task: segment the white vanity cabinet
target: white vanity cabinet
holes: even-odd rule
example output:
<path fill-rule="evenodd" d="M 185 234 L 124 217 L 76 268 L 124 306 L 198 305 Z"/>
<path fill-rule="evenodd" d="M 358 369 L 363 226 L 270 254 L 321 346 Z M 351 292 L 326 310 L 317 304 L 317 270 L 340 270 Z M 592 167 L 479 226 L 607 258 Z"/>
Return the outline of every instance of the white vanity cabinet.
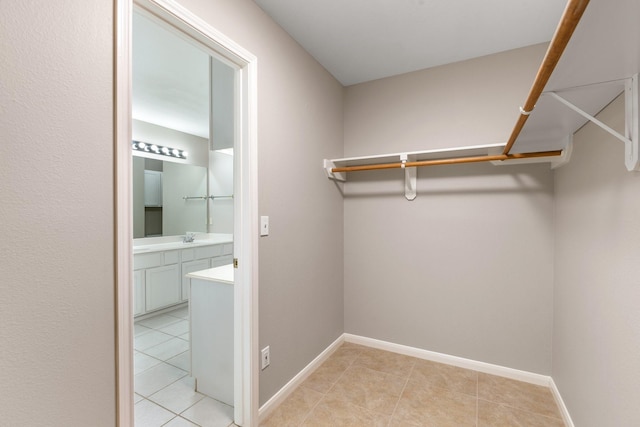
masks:
<path fill-rule="evenodd" d="M 134 253 L 133 296 L 134 316 L 138 316 L 188 301 L 189 295 L 189 282 L 184 276 L 189 273 L 231 263 L 233 247 L 233 243 L 219 243 L 221 244 L 202 245 L 185 248 Z"/>
<path fill-rule="evenodd" d="M 134 270 L 133 275 L 133 305 L 134 317 L 144 313 L 145 309 L 144 292 L 144 270 Z"/>
<path fill-rule="evenodd" d="M 182 300 L 187 301 L 189 297 L 189 281 L 186 275 L 190 273 L 215 267 L 231 263 L 233 247 L 232 243 L 208 246 L 185 249 L 182 252 Z"/>

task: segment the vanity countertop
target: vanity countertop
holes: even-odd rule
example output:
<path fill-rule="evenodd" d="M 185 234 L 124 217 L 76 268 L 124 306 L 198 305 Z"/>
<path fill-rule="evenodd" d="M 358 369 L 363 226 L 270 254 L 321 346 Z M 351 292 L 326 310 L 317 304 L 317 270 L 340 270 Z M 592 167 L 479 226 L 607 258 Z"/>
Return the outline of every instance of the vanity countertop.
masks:
<path fill-rule="evenodd" d="M 211 281 L 228 284 L 234 284 L 234 271 L 233 264 L 229 264 L 222 266 L 208 269 L 190 273 L 185 276 L 192 279 L 198 279 L 207 281 Z"/>
<path fill-rule="evenodd" d="M 174 236 L 170 238 L 152 238 L 138 239 L 134 240 L 133 251 L 134 254 L 145 253 L 178 249 L 187 249 L 193 247 L 213 245 L 217 244 L 232 243 L 233 241 L 233 234 L 211 233 L 207 234 L 203 234 L 202 237 L 196 234 L 196 238 L 193 242 L 185 243 L 181 240 L 181 236 Z"/>

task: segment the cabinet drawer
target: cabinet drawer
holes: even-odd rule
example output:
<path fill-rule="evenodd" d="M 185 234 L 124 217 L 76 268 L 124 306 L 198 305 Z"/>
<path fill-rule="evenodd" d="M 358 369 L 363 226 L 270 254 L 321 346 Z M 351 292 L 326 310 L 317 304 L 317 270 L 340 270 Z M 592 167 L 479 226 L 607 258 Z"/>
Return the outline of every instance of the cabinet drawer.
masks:
<path fill-rule="evenodd" d="M 162 265 L 163 261 L 162 252 L 155 252 L 151 253 L 139 254 L 134 255 L 134 270 L 156 267 Z"/>
<path fill-rule="evenodd" d="M 165 265 L 178 263 L 180 259 L 180 251 L 174 250 L 176 251 L 170 251 L 164 252 L 164 263 Z"/>
<path fill-rule="evenodd" d="M 200 247 L 195 248 L 195 253 L 196 259 L 210 258 L 220 256 L 222 253 L 222 245 L 214 245 L 210 246 L 206 246 Z"/>
<path fill-rule="evenodd" d="M 223 245 L 223 249 L 222 254 L 225 255 L 232 255 L 233 253 L 233 243 L 228 243 Z"/>
<path fill-rule="evenodd" d="M 188 249 L 183 249 L 182 252 L 182 260 L 183 262 L 187 261 L 191 261 L 195 259 L 195 253 L 194 249 L 190 248 Z"/>

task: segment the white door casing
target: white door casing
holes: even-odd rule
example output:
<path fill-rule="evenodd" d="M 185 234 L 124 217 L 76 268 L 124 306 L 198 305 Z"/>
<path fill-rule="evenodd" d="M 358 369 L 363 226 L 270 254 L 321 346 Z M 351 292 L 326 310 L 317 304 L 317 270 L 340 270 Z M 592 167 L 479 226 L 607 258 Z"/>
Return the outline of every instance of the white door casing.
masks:
<path fill-rule="evenodd" d="M 115 232 L 116 254 L 117 384 L 118 426 L 133 426 L 133 270 L 131 201 L 132 165 L 130 148 L 131 134 L 131 29 L 133 5 L 147 11 L 171 26 L 181 31 L 208 49 L 212 55 L 236 69 L 236 95 L 234 159 L 234 257 L 239 260 L 234 279 L 234 321 L 237 326 L 234 333 L 235 370 L 234 374 L 235 406 L 235 422 L 243 426 L 255 426 L 258 421 L 258 365 L 257 361 L 258 345 L 258 265 L 257 110 L 257 58 L 173 0 L 116 0 L 115 112 L 116 227 Z"/>

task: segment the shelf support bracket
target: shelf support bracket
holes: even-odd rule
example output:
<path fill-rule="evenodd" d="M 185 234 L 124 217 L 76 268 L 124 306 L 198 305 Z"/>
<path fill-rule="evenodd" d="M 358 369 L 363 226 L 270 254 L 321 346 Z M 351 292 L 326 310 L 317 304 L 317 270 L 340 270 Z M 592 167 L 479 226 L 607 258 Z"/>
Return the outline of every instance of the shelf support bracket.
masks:
<path fill-rule="evenodd" d="M 640 118 L 639 99 L 639 90 L 638 73 L 625 82 L 625 132 L 629 142 L 625 142 L 625 163 L 628 170 L 633 171 L 640 170 L 639 143 L 639 122 Z"/>
<path fill-rule="evenodd" d="M 330 160 L 326 159 L 324 159 L 324 163 L 323 165 L 328 178 L 332 180 L 343 182 L 346 182 L 346 177 L 345 173 L 334 173 L 333 170 L 336 166 L 334 162 Z"/>
<path fill-rule="evenodd" d="M 402 168 L 405 174 L 405 197 L 409 202 L 415 199 L 417 195 L 417 167 L 406 167 L 405 165 L 407 161 L 415 161 L 415 158 L 406 154 L 401 154 L 400 159 L 402 163 Z"/>
<path fill-rule="evenodd" d="M 625 165 L 628 171 L 640 170 L 639 134 L 638 132 L 640 112 L 639 114 L 638 91 L 638 74 L 636 74 L 625 81 L 625 135 L 623 135 L 596 118 L 554 92 L 545 92 L 556 100 L 598 126 L 618 139 L 625 143 Z"/>

